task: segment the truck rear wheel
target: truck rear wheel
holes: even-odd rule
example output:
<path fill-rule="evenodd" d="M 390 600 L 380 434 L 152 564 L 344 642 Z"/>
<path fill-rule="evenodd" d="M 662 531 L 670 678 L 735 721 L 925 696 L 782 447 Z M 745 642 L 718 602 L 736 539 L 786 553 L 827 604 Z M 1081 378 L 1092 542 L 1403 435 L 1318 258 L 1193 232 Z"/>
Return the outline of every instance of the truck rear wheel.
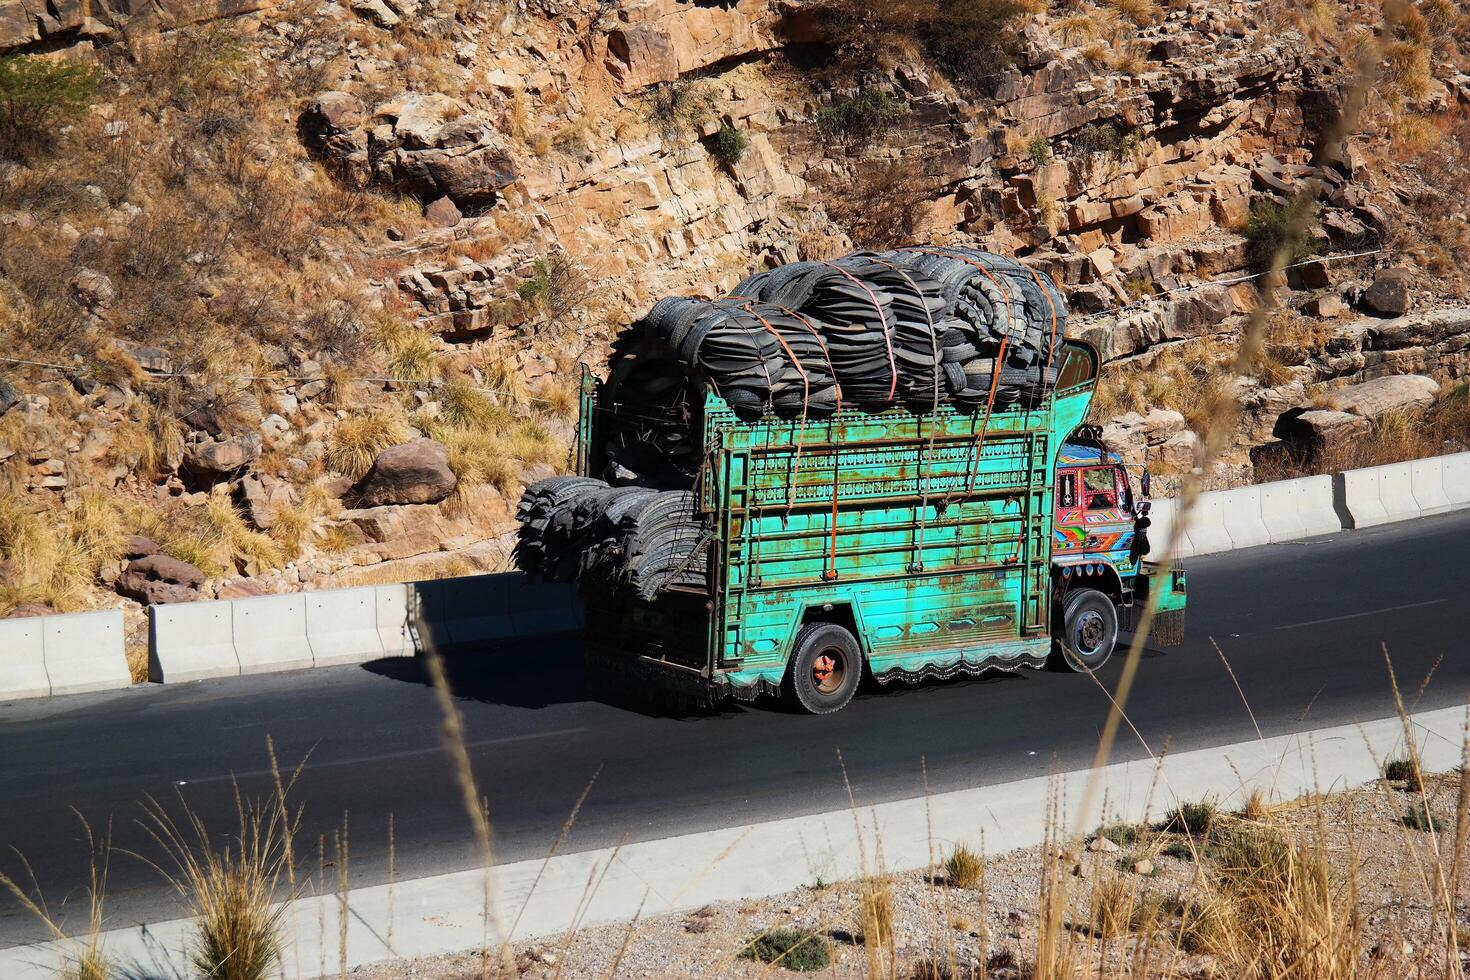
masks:
<path fill-rule="evenodd" d="M 862 660 L 857 641 L 848 630 L 834 623 L 807 623 L 797 634 L 785 684 L 785 694 L 788 701 L 810 714 L 829 714 L 840 710 L 852 699 L 862 675 Z"/>
<path fill-rule="evenodd" d="M 1062 663 L 1072 671 L 1095 670 L 1103 666 L 1113 653 L 1118 635 L 1118 621 L 1116 607 L 1106 595 L 1094 589 L 1080 589 L 1066 595 L 1063 600 L 1062 629 L 1057 639 Z"/>

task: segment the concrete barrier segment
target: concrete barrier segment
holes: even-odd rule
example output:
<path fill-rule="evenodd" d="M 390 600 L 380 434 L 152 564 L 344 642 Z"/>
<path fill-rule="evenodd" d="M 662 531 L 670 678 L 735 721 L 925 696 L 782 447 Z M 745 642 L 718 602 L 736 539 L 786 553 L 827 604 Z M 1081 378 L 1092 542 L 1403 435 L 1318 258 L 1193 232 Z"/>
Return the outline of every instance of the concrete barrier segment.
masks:
<path fill-rule="evenodd" d="M 52 695 L 89 692 L 130 687 L 132 682 L 125 655 L 123 614 L 119 609 L 41 617 L 46 668 Z"/>
<path fill-rule="evenodd" d="M 178 603 L 150 606 L 149 681 L 168 683 L 239 675 L 240 664 L 234 648 L 232 602 L 227 600 Z"/>
<path fill-rule="evenodd" d="M 51 693 L 51 687 L 45 664 L 42 617 L 27 617 L 14 619 L 0 620 L 0 702 L 35 697 L 45 697 Z"/>
<path fill-rule="evenodd" d="M 313 667 L 314 659 L 307 635 L 305 594 L 295 593 L 233 600 L 233 639 L 242 674 L 269 672 Z"/>

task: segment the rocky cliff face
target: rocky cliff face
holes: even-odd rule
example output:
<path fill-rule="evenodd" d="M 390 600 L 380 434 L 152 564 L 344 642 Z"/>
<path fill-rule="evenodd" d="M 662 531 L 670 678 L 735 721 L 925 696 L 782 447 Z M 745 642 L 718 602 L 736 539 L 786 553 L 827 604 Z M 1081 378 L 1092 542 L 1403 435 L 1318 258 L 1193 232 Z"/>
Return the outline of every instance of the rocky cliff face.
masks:
<path fill-rule="evenodd" d="M 575 363 L 601 364 L 611 332 L 668 292 L 715 296 L 759 266 L 915 241 L 974 243 L 1033 262 L 1068 288 L 1076 331 L 1113 362 L 1097 418 L 1133 456 L 1176 471 L 1193 465 L 1201 387 L 1232 347 L 1256 292 L 1246 280 L 1294 190 L 1320 181 L 1323 201 L 1270 334 L 1255 377 L 1237 384 L 1244 415 L 1219 481 L 1249 480 L 1256 465 L 1397 413 L 1423 410 L 1424 384 L 1330 406 L 1331 390 L 1387 376 L 1422 375 L 1442 399 L 1470 369 L 1461 259 L 1438 194 L 1464 180 L 1470 140 L 1451 125 L 1470 100 L 1461 54 L 1467 22 L 1431 12 L 1389 31 L 1399 48 L 1375 79 L 1361 127 L 1325 166 L 1322 140 L 1351 86 L 1343 55 L 1376 27 L 1377 6 L 1339 2 L 1325 19 L 1266 3 L 1195 0 L 1168 6 L 1033 4 L 1018 22 L 1012 62 L 979 84 L 958 83 L 911 38 L 855 65 L 830 25 L 831 0 L 643 1 L 455 5 L 444 0 L 74 6 L 0 0 L 0 49 L 57 51 L 97 64 L 112 92 L 77 129 L 92 152 L 138 160 L 132 182 L 76 182 L 60 209 L 14 191 L 44 168 L 11 166 L 0 216 L 8 247 L 56 248 L 77 310 L 75 348 L 14 367 L 8 473 L 28 498 L 77 500 L 87 488 L 168 507 L 222 507 L 240 521 L 212 574 L 169 587 L 215 594 L 245 576 L 272 589 L 337 584 L 385 562 L 380 574 L 424 574 L 430 566 L 494 567 L 504 557 L 511 501 L 524 481 L 565 463 Z M 218 181 L 260 180 L 255 218 L 274 194 L 298 203 L 280 226 L 225 227 L 214 245 L 181 248 L 177 266 L 197 270 L 176 303 L 221 323 L 238 295 L 256 303 L 217 362 L 195 370 L 189 330 L 145 330 L 138 262 L 141 223 L 177 204 L 193 164 L 224 141 Z M 120 452 L 102 443 L 126 424 L 168 430 L 163 453 Z M 231 111 L 199 95 L 221 63 L 250 95 Z M 161 72 L 157 51 L 228 51 L 228 59 Z M 124 371 L 77 371 L 72 363 L 117 348 Z M 39 309 L 39 287 L 8 266 L 10 284 Z M 255 333 L 267 292 L 280 329 Z M 75 431 L 55 418 L 80 400 Z M 119 553 L 103 576 L 130 574 Z"/>

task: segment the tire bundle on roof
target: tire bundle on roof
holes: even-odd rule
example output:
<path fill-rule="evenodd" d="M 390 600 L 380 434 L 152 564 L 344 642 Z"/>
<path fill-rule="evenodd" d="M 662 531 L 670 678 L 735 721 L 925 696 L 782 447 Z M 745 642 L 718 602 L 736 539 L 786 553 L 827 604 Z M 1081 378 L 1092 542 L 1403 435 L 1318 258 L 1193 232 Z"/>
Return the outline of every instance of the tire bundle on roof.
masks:
<path fill-rule="evenodd" d="M 829 262 L 800 262 L 750 276 L 722 300 L 664 299 L 628 331 L 613 355 L 650 357 L 653 349 L 662 348 L 669 362 L 709 382 L 740 418 L 750 421 L 769 413 L 784 418 L 821 418 L 845 404 L 874 412 L 900 405 L 921 413 L 949 403 L 965 411 L 1041 401 L 1055 383 L 1066 315 L 1062 297 L 1048 278 L 1015 261 L 969 248 L 915 248 L 878 253 L 860 252 Z"/>
<path fill-rule="evenodd" d="M 629 592 L 646 601 L 672 585 L 704 588 L 707 580 L 706 565 L 700 554 L 705 541 L 705 525 L 695 511 L 695 495 L 687 491 L 660 491 L 637 486 L 614 487 L 600 480 L 572 477 L 553 477 L 526 488 L 518 507 L 519 530 L 514 555 L 517 566 L 531 577 L 553 582 L 576 583 L 588 589 L 612 593 Z"/>

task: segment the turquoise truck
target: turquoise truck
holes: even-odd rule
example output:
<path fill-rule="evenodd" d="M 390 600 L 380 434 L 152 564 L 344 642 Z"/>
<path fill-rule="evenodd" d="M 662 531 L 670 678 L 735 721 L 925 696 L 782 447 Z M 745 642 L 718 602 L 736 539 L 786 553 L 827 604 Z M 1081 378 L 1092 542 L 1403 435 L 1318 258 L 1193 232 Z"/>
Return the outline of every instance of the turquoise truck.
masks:
<path fill-rule="evenodd" d="M 1097 350 L 1084 341 L 1065 340 L 1055 386 L 1038 400 L 977 412 L 942 406 L 921 415 L 898 408 L 876 412 L 844 407 L 826 419 L 740 419 L 715 389 L 706 384 L 689 429 L 703 444 L 693 489 L 704 536 L 690 558 L 705 565 L 701 585 L 673 584 L 648 601 L 585 592 L 585 656 L 590 684 L 679 705 L 778 694 L 799 710 L 822 715 L 844 708 L 865 678 L 879 686 L 1026 667 L 1095 670 L 1103 665 L 1145 601 L 1155 600 L 1154 640 L 1167 644 L 1182 640 L 1186 573 L 1146 561 L 1147 500 L 1138 498 L 1119 458 L 1104 448 L 1095 429 L 1083 425 L 1101 364 Z M 637 400 L 619 394 L 627 379 L 615 370 L 603 381 L 584 375 L 577 447 L 578 474 L 604 473 L 619 413 L 639 411 Z"/>

